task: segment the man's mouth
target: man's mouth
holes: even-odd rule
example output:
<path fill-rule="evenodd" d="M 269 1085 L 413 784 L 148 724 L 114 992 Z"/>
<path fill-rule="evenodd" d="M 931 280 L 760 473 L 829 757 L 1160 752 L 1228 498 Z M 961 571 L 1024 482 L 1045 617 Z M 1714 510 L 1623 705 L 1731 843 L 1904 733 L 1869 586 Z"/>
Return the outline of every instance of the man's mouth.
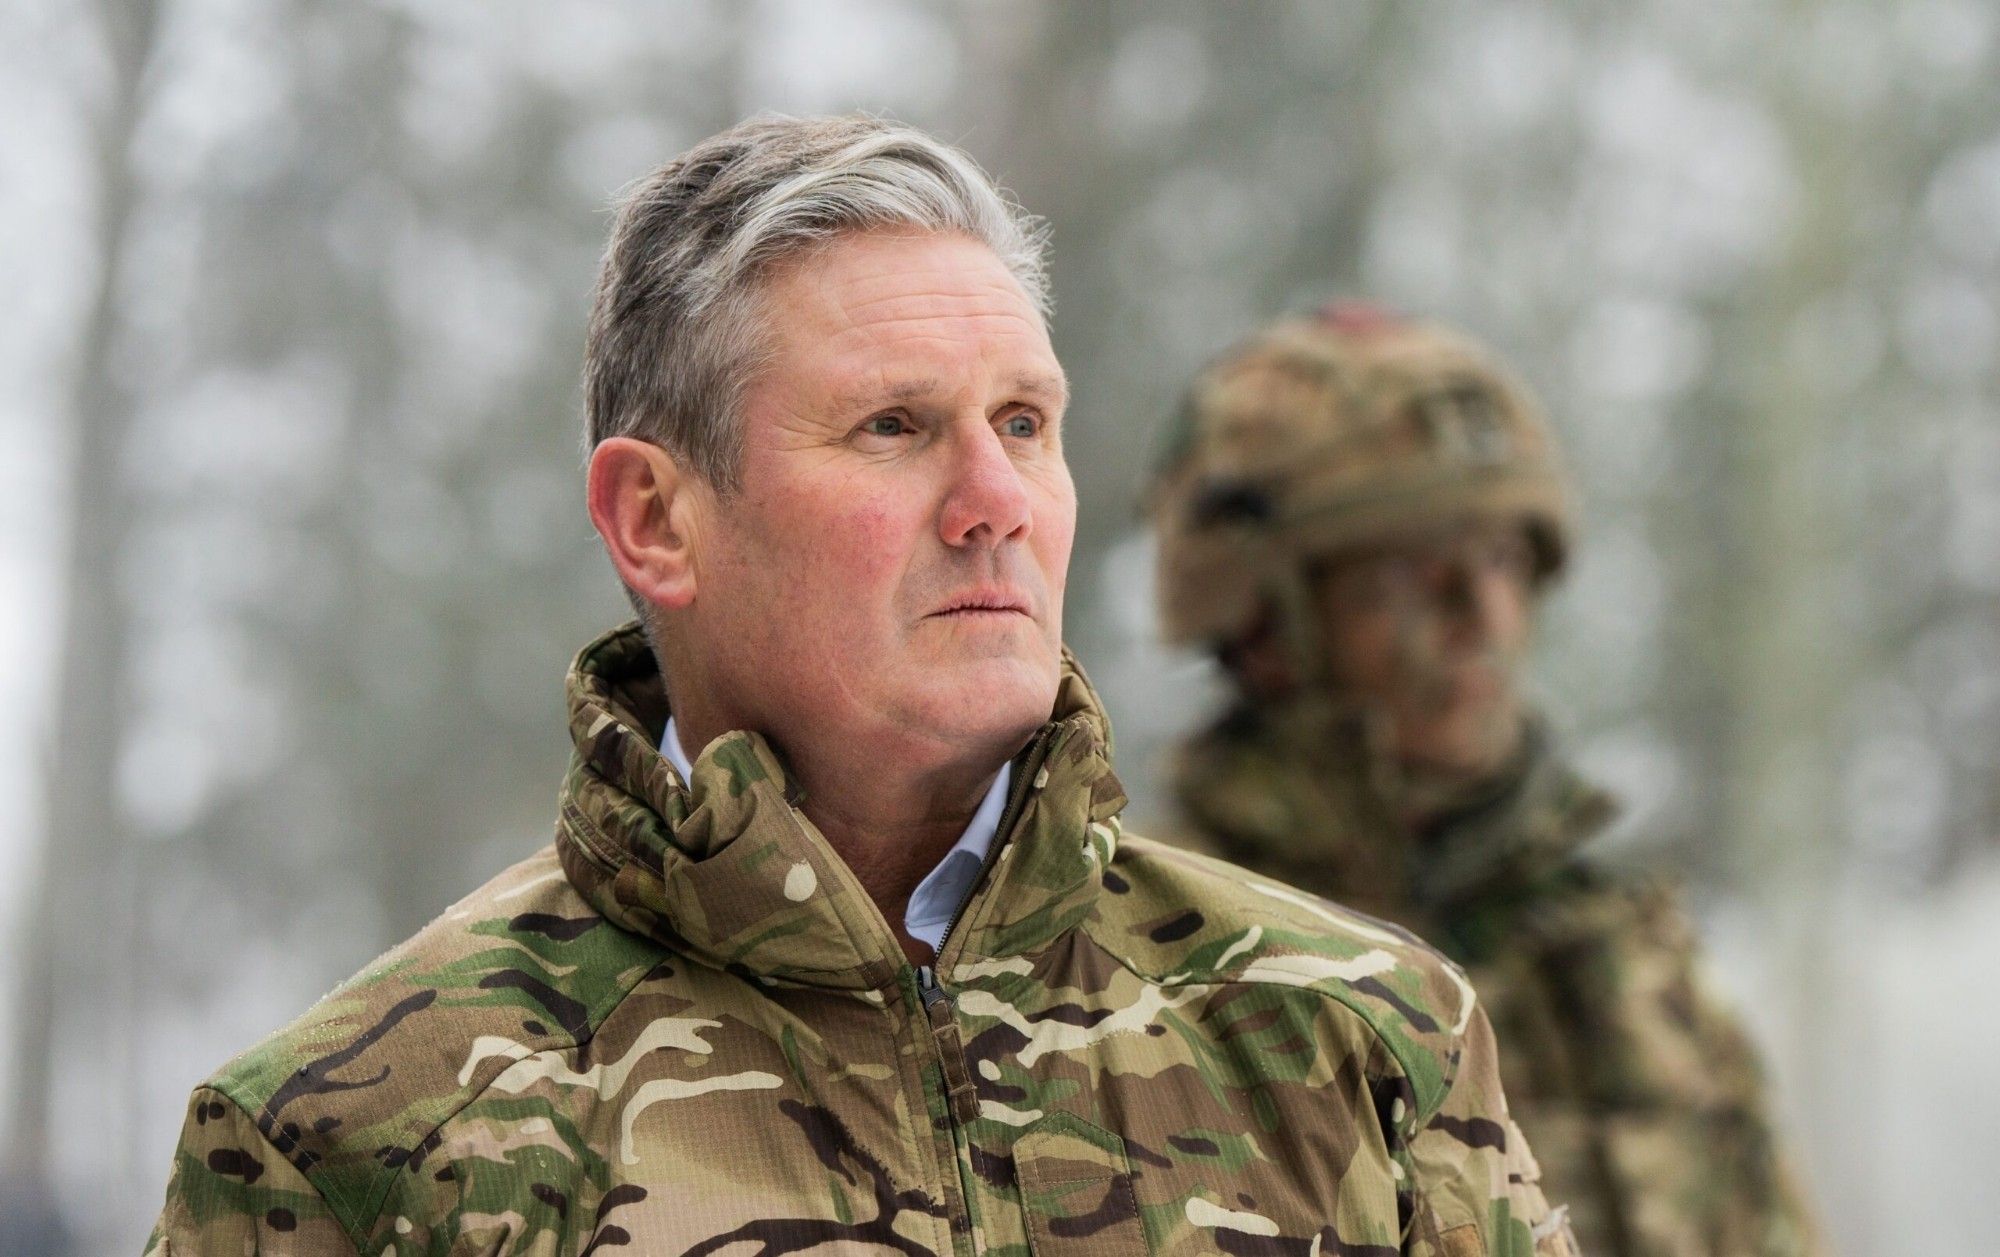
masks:
<path fill-rule="evenodd" d="M 1451 678 L 1449 684 L 1451 692 L 1462 701 L 1486 701 L 1496 696 L 1500 689 L 1500 680 L 1493 670 L 1485 667 L 1459 669 Z"/>
<path fill-rule="evenodd" d="M 1002 589 L 979 589 L 957 595 L 930 614 L 929 618 L 972 618 L 1003 615 L 1029 615 L 1028 600 L 1011 591 Z"/>
<path fill-rule="evenodd" d="M 1482 705 L 1496 700 L 1505 691 L 1504 670 L 1498 665 L 1486 660 L 1475 659 L 1439 665 L 1432 669 L 1421 684 L 1420 689 L 1429 695 L 1433 704 L 1444 706 Z"/>

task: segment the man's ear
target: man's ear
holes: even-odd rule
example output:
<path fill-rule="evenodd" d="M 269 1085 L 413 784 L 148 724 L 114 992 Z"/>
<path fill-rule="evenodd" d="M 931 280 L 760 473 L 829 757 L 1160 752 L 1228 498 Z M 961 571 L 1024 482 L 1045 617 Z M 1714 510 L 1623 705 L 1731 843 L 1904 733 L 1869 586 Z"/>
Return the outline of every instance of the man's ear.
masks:
<path fill-rule="evenodd" d="M 623 583 L 649 603 L 669 611 L 684 608 L 694 600 L 696 588 L 696 536 L 707 487 L 695 475 L 682 469 L 663 448 L 646 441 L 621 436 L 603 439 L 590 454 L 587 478 L 587 505 L 592 520 Z"/>

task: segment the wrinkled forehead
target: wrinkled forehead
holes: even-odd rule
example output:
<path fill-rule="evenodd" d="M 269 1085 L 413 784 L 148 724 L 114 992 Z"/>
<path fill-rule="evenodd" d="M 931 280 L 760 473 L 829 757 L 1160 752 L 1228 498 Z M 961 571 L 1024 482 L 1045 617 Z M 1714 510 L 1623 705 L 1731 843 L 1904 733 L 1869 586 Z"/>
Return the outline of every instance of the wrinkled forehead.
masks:
<path fill-rule="evenodd" d="M 1002 259 L 985 242 L 967 234 L 898 227 L 846 231 L 796 247 L 760 268 L 755 287 L 768 316 L 790 313 L 837 324 L 863 319 L 891 319 L 967 313 L 1005 313 L 1048 337 L 1043 313 Z"/>
<path fill-rule="evenodd" d="M 1034 386 L 1039 401 L 1066 400 L 1067 386 L 1039 310 L 998 256 L 981 241 L 963 235 L 886 230 L 843 235 L 792 258 L 768 275 L 759 290 L 764 338 L 761 367 L 804 372 L 831 393 L 891 402 L 919 400 L 966 384 L 971 373 L 996 386 Z"/>

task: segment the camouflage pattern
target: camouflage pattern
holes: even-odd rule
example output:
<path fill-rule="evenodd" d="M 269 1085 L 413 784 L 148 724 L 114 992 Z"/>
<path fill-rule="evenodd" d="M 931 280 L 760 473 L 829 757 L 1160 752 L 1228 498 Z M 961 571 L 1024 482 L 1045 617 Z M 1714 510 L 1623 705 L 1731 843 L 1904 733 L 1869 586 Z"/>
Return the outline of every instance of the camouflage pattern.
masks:
<path fill-rule="evenodd" d="M 1527 523 L 1544 578 L 1563 564 L 1572 528 L 1569 490 L 1548 425 L 1534 397 L 1485 350 L 1449 329 L 1345 303 L 1310 317 L 1281 320 L 1218 359 L 1196 378 L 1184 402 L 1150 503 L 1160 537 L 1159 597 L 1163 630 L 1170 641 L 1201 645 L 1227 644 L 1248 632 L 1263 609 L 1301 610 L 1308 564 L 1325 555 L 1457 515 L 1504 515 Z M 1300 615 L 1283 627 L 1308 630 Z"/>
<path fill-rule="evenodd" d="M 475 1254 L 895 1252 L 1034 1254 L 1568 1254 L 1575 1251 L 1502 1100 L 1489 1025 L 1461 973 L 1406 933 L 1269 881 L 1122 833 L 1105 718 L 1081 672 L 1068 668 L 1054 717 L 1023 752 L 994 851 L 930 970 L 914 969 L 852 874 L 795 806 L 782 762 L 761 737 L 742 731 L 712 742 L 683 783 L 656 749 L 665 697 L 644 637 L 631 624 L 585 649 L 568 682 L 575 755 L 561 793 L 555 843 L 500 876 L 194 1091 L 151 1254 Z"/>
<path fill-rule="evenodd" d="M 1763 1105 L 1759 1065 L 1740 1024 L 1705 989 L 1697 970 L 1697 945 L 1672 887 L 1662 880 L 1616 875 L 1578 852 L 1614 815 L 1610 798 L 1577 777 L 1557 756 L 1543 727 L 1532 723 L 1519 763 L 1441 820 L 1415 831 L 1401 821 L 1359 726 L 1302 702 L 1260 712 L 1241 707 L 1183 749 L 1176 772 L 1183 809 L 1199 829 L 1197 845 L 1322 894 L 1334 895 L 1421 932 L 1465 965 L 1498 1034 L 1504 1085 L 1516 1118 L 1539 1156 L 1550 1192 L 1567 1201 L 1582 1250 L 1605 1257 L 1822 1253 L 1822 1240 L 1781 1155 Z"/>

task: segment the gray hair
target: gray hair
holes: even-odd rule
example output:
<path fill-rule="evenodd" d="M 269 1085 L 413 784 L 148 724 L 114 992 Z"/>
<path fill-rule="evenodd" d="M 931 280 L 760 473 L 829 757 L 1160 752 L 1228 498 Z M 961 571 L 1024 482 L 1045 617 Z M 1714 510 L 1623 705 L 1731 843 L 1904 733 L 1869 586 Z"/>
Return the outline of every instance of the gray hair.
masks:
<path fill-rule="evenodd" d="M 971 236 L 991 248 L 1046 319 L 1046 228 L 1003 193 L 965 153 L 912 128 L 864 115 L 804 119 L 768 114 L 752 118 L 693 147 L 629 189 L 619 205 L 599 277 L 589 328 L 585 367 L 587 447 L 614 435 L 648 439 L 723 492 L 736 488 L 741 448 L 740 399 L 766 355 L 760 307 L 761 282 L 773 267 L 852 231 L 896 226 Z"/>

